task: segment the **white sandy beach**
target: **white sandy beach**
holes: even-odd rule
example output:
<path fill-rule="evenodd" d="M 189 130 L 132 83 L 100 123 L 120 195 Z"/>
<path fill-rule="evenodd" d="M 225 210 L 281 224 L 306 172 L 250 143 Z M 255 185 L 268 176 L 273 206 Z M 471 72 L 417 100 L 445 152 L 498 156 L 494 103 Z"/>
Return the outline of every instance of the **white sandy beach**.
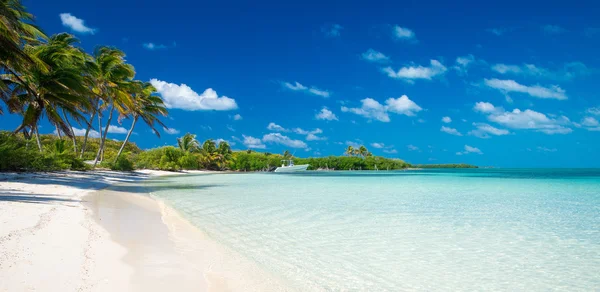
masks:
<path fill-rule="evenodd" d="M 0 174 L 0 291 L 225 291 L 283 291 L 288 289 L 259 268 L 213 241 L 164 204 L 139 193 L 143 192 L 136 183 L 151 176 L 174 174 L 169 172 L 139 171 L 129 174 L 105 171 L 94 172 L 64 172 L 45 174 Z"/>

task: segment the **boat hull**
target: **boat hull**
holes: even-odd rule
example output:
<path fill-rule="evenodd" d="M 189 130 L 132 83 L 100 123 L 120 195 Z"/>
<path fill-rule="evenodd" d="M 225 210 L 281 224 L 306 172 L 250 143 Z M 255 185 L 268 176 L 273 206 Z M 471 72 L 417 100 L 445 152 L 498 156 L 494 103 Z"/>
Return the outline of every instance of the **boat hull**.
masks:
<path fill-rule="evenodd" d="M 274 172 L 282 173 L 287 172 L 293 172 L 306 171 L 309 166 L 310 165 L 306 164 L 304 165 L 297 165 L 280 167 L 276 168 Z"/>

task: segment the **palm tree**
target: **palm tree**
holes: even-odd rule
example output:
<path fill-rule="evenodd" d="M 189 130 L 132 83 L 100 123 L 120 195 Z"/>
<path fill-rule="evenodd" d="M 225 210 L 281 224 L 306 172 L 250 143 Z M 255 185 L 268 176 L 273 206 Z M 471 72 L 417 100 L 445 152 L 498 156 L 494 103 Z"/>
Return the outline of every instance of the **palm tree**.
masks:
<path fill-rule="evenodd" d="M 100 133 L 101 135 L 100 145 L 94 161 L 94 168 L 99 161 L 104 150 L 105 142 L 115 109 L 122 115 L 126 115 L 133 107 L 133 97 L 129 93 L 131 84 L 129 83 L 136 73 L 132 65 L 125 63 L 125 53 L 115 48 L 103 46 L 96 49 L 94 53 L 94 57 L 98 70 L 94 77 L 97 85 L 95 92 L 102 100 L 104 106 L 109 107 L 109 114 L 104 131 Z M 100 114 L 100 102 L 98 102 L 98 114 Z"/>
<path fill-rule="evenodd" d="M 144 83 L 137 81 L 132 84 L 134 89 L 133 95 L 134 99 L 134 106 L 131 110 L 133 121 L 127 135 L 114 160 L 116 162 L 122 153 L 132 133 L 139 118 L 141 118 L 153 131 L 160 138 L 160 133 L 155 129 L 154 124 L 157 123 L 163 127 L 166 128 L 165 124 L 159 120 L 158 115 L 165 116 L 167 115 L 167 110 L 162 99 L 154 94 L 156 92 L 156 88 L 147 82 Z"/>
<path fill-rule="evenodd" d="M 61 110 L 77 120 L 84 119 L 80 112 L 89 109 L 89 105 L 83 97 L 90 91 L 84 84 L 84 79 L 81 73 L 84 65 L 83 55 L 81 50 L 72 45 L 79 41 L 70 34 L 63 33 L 51 37 L 48 43 L 36 46 L 26 45 L 25 52 L 33 58 L 43 62 L 45 66 L 32 66 L 26 72 L 19 76 L 12 74 L 2 74 L 1 79 L 9 86 L 9 90 L 4 93 L 9 96 L 15 112 L 19 112 L 24 116 L 21 124 L 15 131 L 16 133 L 29 127 L 35 135 L 39 150 L 43 151 L 39 137 L 38 124 L 42 116 L 46 116 L 50 123 L 69 137 L 73 136 L 72 130 L 62 117 L 59 111 Z M 16 110 L 15 104 L 21 108 Z"/>
<path fill-rule="evenodd" d="M 211 139 L 209 139 L 205 141 L 202 146 L 202 152 L 205 154 L 212 154 L 216 152 L 217 151 L 217 147 L 215 142 Z"/>
<path fill-rule="evenodd" d="M 200 147 L 199 142 L 195 139 L 196 135 L 190 134 L 191 133 L 187 133 L 182 137 L 177 139 L 179 148 L 183 151 L 186 152 L 196 152 L 198 151 Z"/>
<path fill-rule="evenodd" d="M 290 150 L 285 150 L 283 156 L 284 159 L 288 159 L 293 156 L 292 155 L 289 151 Z"/>
<path fill-rule="evenodd" d="M 346 148 L 345 153 L 345 155 L 349 156 L 353 156 L 355 152 L 354 147 L 350 145 Z"/>
<path fill-rule="evenodd" d="M 361 145 L 358 150 L 358 154 L 364 158 L 364 156 L 365 158 L 368 152 L 367 148 L 363 145 Z"/>
<path fill-rule="evenodd" d="M 40 68 L 46 67 L 32 56 L 26 53 L 24 49 L 24 44 L 39 44 L 41 40 L 48 39 L 38 27 L 33 24 L 34 16 L 26 11 L 20 0 L 0 0 L 0 69 L 17 77 L 29 67 L 39 65 Z M 8 85 L 0 81 L 0 91 L 7 91 Z"/>

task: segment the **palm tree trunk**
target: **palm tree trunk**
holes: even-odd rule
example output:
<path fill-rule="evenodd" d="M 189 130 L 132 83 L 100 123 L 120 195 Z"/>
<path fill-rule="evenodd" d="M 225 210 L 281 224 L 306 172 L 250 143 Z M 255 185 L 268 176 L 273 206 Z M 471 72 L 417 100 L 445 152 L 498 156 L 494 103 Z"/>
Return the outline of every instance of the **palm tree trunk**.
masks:
<path fill-rule="evenodd" d="M 103 134 L 100 136 L 102 136 L 99 147 L 93 166 L 94 168 L 97 164 L 100 158 L 103 151 L 104 146 L 110 124 L 113 116 L 114 108 L 114 103 L 111 107 L 108 120 Z"/>
<path fill-rule="evenodd" d="M 60 140 L 62 140 L 62 137 L 61 130 L 57 127 L 56 126 L 57 134 Z"/>
<path fill-rule="evenodd" d="M 100 138 L 104 137 L 103 136 L 102 125 L 101 120 L 102 118 L 99 112 L 98 116 L 98 120 L 99 134 Z M 100 151 L 100 160 L 102 160 L 103 149 L 102 150 L 99 146 L 99 150 L 102 151 L 101 153 Z"/>
<path fill-rule="evenodd" d="M 33 128 L 35 136 L 39 151 L 41 152 L 43 151 L 40 137 L 37 124 Z"/>
<path fill-rule="evenodd" d="M 122 153 L 126 144 L 128 141 L 133 131 L 135 126 L 138 119 L 138 116 L 135 116 L 132 123 L 131 127 L 123 143 L 118 152 L 114 161 L 116 164 L 116 162 Z"/>
<path fill-rule="evenodd" d="M 87 139 L 91 129 L 92 129 L 92 125 L 94 122 L 94 120 L 96 117 L 97 112 L 98 114 L 98 110 L 95 110 L 90 118 L 90 121 L 86 130 L 85 131 L 85 135 L 83 138 L 83 143 L 81 146 L 81 154 L 79 154 L 79 158 L 83 158 L 83 153 L 85 153 L 85 151 L 87 144 Z"/>
<path fill-rule="evenodd" d="M 63 115 L 65 120 L 69 127 L 71 131 L 71 135 L 73 144 L 73 147 L 75 155 L 76 155 L 77 151 L 77 147 L 75 135 L 73 128 L 63 108 Z"/>

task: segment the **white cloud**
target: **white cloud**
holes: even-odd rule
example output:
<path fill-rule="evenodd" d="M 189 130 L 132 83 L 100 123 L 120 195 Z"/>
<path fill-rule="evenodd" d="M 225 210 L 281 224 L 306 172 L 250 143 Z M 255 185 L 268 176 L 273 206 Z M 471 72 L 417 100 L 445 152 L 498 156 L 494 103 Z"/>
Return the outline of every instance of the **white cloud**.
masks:
<path fill-rule="evenodd" d="M 286 146 L 293 148 L 308 148 L 307 144 L 305 142 L 298 140 L 294 140 L 290 138 L 279 133 L 270 133 L 263 136 L 262 141 L 268 143 L 280 144 Z"/>
<path fill-rule="evenodd" d="M 327 120 L 329 121 L 338 120 L 338 117 L 331 111 L 325 107 L 323 107 L 320 112 L 316 114 L 315 118 L 319 120 Z"/>
<path fill-rule="evenodd" d="M 372 62 L 383 63 L 387 62 L 391 59 L 390 58 L 382 53 L 373 49 L 368 50 L 362 54 L 362 59 Z"/>
<path fill-rule="evenodd" d="M 409 145 L 407 145 L 408 150 L 411 151 L 419 151 L 419 148 L 418 147 L 411 144 Z"/>
<path fill-rule="evenodd" d="M 357 142 L 351 141 L 347 141 L 344 143 L 348 146 L 351 146 L 355 148 L 362 146 Z"/>
<path fill-rule="evenodd" d="M 600 125 L 598 121 L 598 120 L 594 119 L 596 118 L 590 117 L 586 117 L 582 120 L 581 125 L 588 127 L 593 127 L 598 126 Z"/>
<path fill-rule="evenodd" d="M 332 94 L 326 90 L 322 90 L 315 87 L 311 87 L 309 88 L 303 85 L 298 82 L 295 82 L 294 84 L 287 82 L 283 82 L 282 85 L 286 88 L 295 91 L 300 91 L 311 94 L 323 97 L 328 97 Z"/>
<path fill-rule="evenodd" d="M 289 131 L 289 130 L 279 125 L 272 122 L 268 124 L 267 129 L 273 131 L 285 132 Z"/>
<path fill-rule="evenodd" d="M 164 128 L 165 133 L 172 135 L 180 134 L 180 131 L 176 129 L 172 128 Z"/>
<path fill-rule="evenodd" d="M 61 22 L 62 20 L 62 25 L 69 28 L 74 31 L 77 32 L 85 34 L 94 34 L 96 30 L 92 28 L 88 27 L 84 24 L 84 20 L 76 17 L 72 15 L 69 13 L 61 13 L 60 16 Z"/>
<path fill-rule="evenodd" d="M 467 72 L 468 67 L 475 62 L 475 58 L 473 55 L 469 54 L 469 55 L 457 57 L 455 63 L 456 61 L 456 65 L 452 68 L 459 72 L 463 74 Z"/>
<path fill-rule="evenodd" d="M 386 147 L 384 143 L 380 143 L 374 142 L 375 143 L 371 143 L 371 146 L 378 149 L 381 149 Z"/>
<path fill-rule="evenodd" d="M 478 148 L 467 145 L 464 146 L 464 151 L 455 153 L 458 155 L 461 155 L 466 154 L 464 155 L 471 153 L 480 154 L 480 155 L 484 153 L 479 149 Z"/>
<path fill-rule="evenodd" d="M 576 77 L 590 75 L 590 70 L 586 65 L 580 62 L 568 62 L 563 65 L 563 67 L 557 70 L 552 70 L 531 64 L 515 65 L 509 65 L 500 63 L 492 66 L 491 69 L 496 72 L 505 75 L 512 75 L 536 78 L 562 81 L 565 80 L 570 80 Z"/>
<path fill-rule="evenodd" d="M 452 119 L 450 117 L 446 116 L 442 118 L 442 122 L 447 123 L 451 123 L 452 121 Z"/>
<path fill-rule="evenodd" d="M 597 115 L 600 116 L 600 107 L 591 107 L 586 110 L 586 112 L 593 115 Z"/>
<path fill-rule="evenodd" d="M 311 131 L 305 130 L 300 128 L 296 128 L 292 130 L 294 132 L 301 135 L 306 135 L 306 140 L 309 141 L 313 141 L 326 140 L 326 138 L 324 137 L 317 136 L 317 134 L 320 134 L 324 132 L 319 128 L 317 128 Z"/>
<path fill-rule="evenodd" d="M 385 153 L 390 154 L 396 154 L 399 152 L 395 149 L 386 149 L 382 151 Z"/>
<path fill-rule="evenodd" d="M 243 137 L 244 138 L 242 143 L 247 147 L 250 148 L 261 149 L 265 149 L 266 147 L 266 145 L 262 143 L 261 139 L 250 136 L 242 135 Z"/>
<path fill-rule="evenodd" d="M 393 28 L 393 34 L 396 39 L 408 41 L 415 43 L 416 43 L 416 36 L 414 32 L 410 29 L 396 25 Z"/>
<path fill-rule="evenodd" d="M 324 25 L 321 29 L 321 30 L 326 36 L 331 37 L 339 37 L 342 29 L 344 28 L 341 25 L 337 24 L 327 24 L 329 25 Z"/>
<path fill-rule="evenodd" d="M 513 80 L 500 80 L 495 78 L 493 79 L 485 79 L 484 81 L 485 85 L 491 88 L 497 89 L 505 93 L 515 92 L 527 94 L 533 97 L 541 98 L 546 99 L 551 99 L 566 100 L 567 98 L 565 90 L 556 85 L 549 87 L 544 87 L 539 85 L 527 86 L 520 84 Z"/>
<path fill-rule="evenodd" d="M 83 129 L 73 128 L 73 132 L 75 136 L 85 136 L 86 129 Z M 94 130 L 90 130 L 88 137 L 96 138 L 100 138 L 100 133 Z M 57 135 L 57 131 L 56 129 L 52 132 L 56 135 Z"/>
<path fill-rule="evenodd" d="M 499 136 L 511 134 L 508 130 L 496 128 L 488 124 L 484 123 L 473 123 L 473 126 L 477 127 L 476 128 L 468 133 L 470 135 L 476 136 L 477 137 L 487 139 L 485 138 L 490 138 L 490 135 L 494 135 Z"/>
<path fill-rule="evenodd" d="M 482 102 L 478 102 L 474 109 L 487 115 L 487 119 L 491 121 L 512 129 L 534 130 L 548 134 L 567 134 L 573 131 L 569 128 L 572 124 L 566 116 L 562 116 L 555 118 L 548 117 L 547 115 L 528 109 L 522 112 L 519 108 L 509 112 L 500 107 L 496 107 L 489 103 Z"/>
<path fill-rule="evenodd" d="M 325 140 L 328 138 L 324 137 L 321 137 L 316 135 L 312 133 L 310 133 L 306 136 L 306 140 L 309 141 L 318 141 Z"/>
<path fill-rule="evenodd" d="M 396 99 L 392 98 L 386 99 L 386 105 L 382 105 L 377 101 L 371 98 L 366 98 L 361 100 L 362 106 L 359 108 L 349 108 L 344 106 L 341 108 L 342 112 L 350 112 L 370 119 L 374 119 L 383 122 L 389 122 L 390 120 L 388 112 L 409 116 L 413 116 L 423 109 L 411 100 L 405 95 L 404 95 Z"/>
<path fill-rule="evenodd" d="M 108 133 L 117 134 L 127 134 L 128 132 L 128 130 L 124 128 L 119 126 L 109 125 L 108 132 Z"/>
<path fill-rule="evenodd" d="M 444 132 L 448 134 L 458 136 L 462 136 L 462 135 L 457 129 L 444 126 L 442 126 L 440 130 L 442 132 Z"/>
<path fill-rule="evenodd" d="M 233 119 L 237 121 L 240 120 L 242 120 L 243 119 L 241 115 L 239 114 L 237 114 L 233 116 Z"/>
<path fill-rule="evenodd" d="M 237 109 L 238 107 L 235 100 L 226 96 L 219 97 L 216 91 L 211 88 L 207 89 L 200 95 L 193 90 L 188 86 L 184 84 L 178 85 L 173 83 L 169 83 L 155 79 L 151 79 L 150 83 L 155 87 L 162 97 L 166 107 L 180 109 L 188 111 L 205 110 L 230 110 Z"/>
<path fill-rule="evenodd" d="M 558 150 L 555 148 L 550 148 L 539 146 L 536 149 L 540 152 L 555 152 Z"/>
<path fill-rule="evenodd" d="M 565 32 L 567 32 L 567 30 L 560 26 L 556 25 L 552 25 L 548 24 L 550 25 L 545 25 L 541 27 L 542 31 L 547 34 L 561 34 Z"/>
<path fill-rule="evenodd" d="M 146 43 L 142 44 L 143 47 L 149 50 L 154 50 L 165 49 L 168 47 L 162 44 L 157 44 L 150 42 L 151 43 Z"/>
<path fill-rule="evenodd" d="M 493 104 L 492 104 L 488 102 L 477 102 L 474 108 L 475 111 L 483 113 L 490 113 L 495 111 L 496 110 Z"/>
<path fill-rule="evenodd" d="M 414 66 L 401 67 L 398 71 L 395 71 L 390 67 L 383 68 L 382 71 L 392 78 L 401 79 L 409 83 L 413 83 L 415 80 L 420 79 L 430 80 L 434 77 L 439 75 L 443 75 L 448 69 L 440 62 L 432 59 L 429 67 L 421 66 L 422 65 Z"/>

